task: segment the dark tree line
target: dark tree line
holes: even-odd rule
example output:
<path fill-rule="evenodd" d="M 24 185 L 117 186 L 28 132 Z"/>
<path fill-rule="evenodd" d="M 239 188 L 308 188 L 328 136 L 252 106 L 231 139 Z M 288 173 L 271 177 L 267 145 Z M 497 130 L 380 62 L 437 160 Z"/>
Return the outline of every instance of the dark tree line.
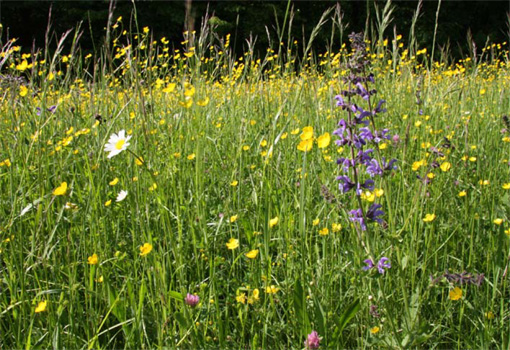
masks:
<path fill-rule="evenodd" d="M 287 8 L 287 1 L 266 1 L 256 0 L 234 1 L 188 1 L 188 12 L 185 0 L 175 1 L 148 0 L 135 2 L 139 27 L 150 26 L 156 39 L 164 36 L 179 46 L 188 16 L 198 31 L 201 19 L 207 11 L 215 16 L 213 20 L 219 35 L 231 33 L 232 46 L 240 53 L 245 49 L 245 39 L 252 35 L 258 39 L 256 49 L 263 50 L 269 45 L 265 26 L 276 40 L 276 17 L 282 24 Z M 27 51 L 33 45 L 43 47 L 50 6 L 52 10 L 51 30 L 60 34 L 82 21 L 83 34 L 80 43 L 84 51 L 91 51 L 100 46 L 104 38 L 110 2 L 105 0 L 86 1 L 0 0 L 0 21 L 3 25 L 3 41 L 9 36 L 19 38 L 19 42 Z M 508 40 L 508 14 L 510 10 L 510 1 L 463 1 L 443 0 L 440 9 L 436 42 L 441 47 L 449 46 L 451 54 L 457 57 L 468 54 L 468 30 L 477 47 L 483 47 L 488 38 L 493 42 L 501 43 Z M 291 35 L 300 42 L 303 34 L 308 38 L 324 11 L 338 3 L 343 14 L 343 21 L 347 26 L 346 32 L 365 30 L 368 16 L 375 21 L 375 6 L 384 7 L 384 0 L 344 1 L 323 0 L 319 1 L 292 1 L 294 15 Z M 425 0 L 415 30 L 417 40 L 420 47 L 431 47 L 438 1 Z M 394 1 L 393 19 L 385 34 L 391 38 L 394 26 L 404 39 L 408 39 L 411 21 L 419 1 Z M 119 1 L 115 5 L 114 19 L 122 15 L 127 30 L 133 11 L 132 1 Z M 322 51 L 330 37 L 331 24 L 327 23 L 315 40 L 313 47 Z M 341 42 L 336 42 L 335 47 L 339 46 Z"/>

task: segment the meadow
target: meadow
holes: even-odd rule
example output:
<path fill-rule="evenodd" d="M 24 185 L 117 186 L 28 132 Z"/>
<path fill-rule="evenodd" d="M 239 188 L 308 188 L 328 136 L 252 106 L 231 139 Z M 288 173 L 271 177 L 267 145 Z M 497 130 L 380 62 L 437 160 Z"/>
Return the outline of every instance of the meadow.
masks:
<path fill-rule="evenodd" d="M 510 135 L 509 56 L 507 43 L 491 44 L 455 63 L 409 44 L 401 35 L 365 37 L 363 51 L 357 50 L 345 37 L 341 49 L 315 52 L 293 38 L 279 37 L 261 58 L 252 51 L 248 40 L 245 54 L 236 58 L 227 37 L 214 36 L 212 31 L 185 32 L 181 44 L 153 37 L 149 28 L 130 27 L 119 18 L 108 27 L 107 40 L 99 55 L 82 52 L 79 46 L 79 28 L 59 36 L 48 35 L 47 48 L 27 53 L 12 40 L 1 43 L 0 113 L 0 348 L 114 349 L 121 348 L 231 349 L 402 348 L 509 348 L 510 325 L 509 261 L 510 257 Z M 364 120 L 365 144 L 358 147 L 345 135 L 359 132 L 353 120 L 363 112 L 368 111 Z M 367 62 L 353 79 L 352 63 L 358 54 Z M 339 131 L 339 120 L 347 121 L 347 127 Z M 358 165 L 345 164 L 354 157 Z"/>

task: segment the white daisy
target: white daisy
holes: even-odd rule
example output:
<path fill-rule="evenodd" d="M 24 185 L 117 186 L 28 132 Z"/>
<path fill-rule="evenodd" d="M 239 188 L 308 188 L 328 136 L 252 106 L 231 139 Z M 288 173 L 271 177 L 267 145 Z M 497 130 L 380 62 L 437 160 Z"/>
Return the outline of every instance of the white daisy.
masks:
<path fill-rule="evenodd" d="M 118 195 L 116 199 L 116 202 L 120 202 L 124 200 L 126 197 L 128 193 L 128 191 L 121 190 Z"/>
<path fill-rule="evenodd" d="M 109 154 L 107 158 L 111 158 L 116 155 L 127 149 L 128 146 L 130 145 L 128 141 L 131 139 L 131 136 L 126 136 L 125 130 L 121 130 L 118 134 L 111 134 L 110 138 L 105 146 L 105 152 L 109 152 Z"/>

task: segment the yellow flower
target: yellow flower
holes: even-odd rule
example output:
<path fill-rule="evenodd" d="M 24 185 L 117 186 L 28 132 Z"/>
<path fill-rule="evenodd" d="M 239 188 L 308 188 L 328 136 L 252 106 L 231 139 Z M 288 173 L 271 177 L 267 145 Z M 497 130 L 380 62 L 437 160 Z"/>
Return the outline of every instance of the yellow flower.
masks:
<path fill-rule="evenodd" d="M 319 229 L 319 234 L 323 236 L 328 235 L 329 233 L 329 229 L 326 227 L 322 228 L 320 231 Z"/>
<path fill-rule="evenodd" d="M 383 150 L 387 148 L 387 143 L 382 143 L 378 145 L 378 148 L 381 150 Z"/>
<path fill-rule="evenodd" d="M 26 96 L 28 93 L 28 88 L 22 85 L 20 87 L 19 95 L 22 97 Z"/>
<path fill-rule="evenodd" d="M 209 104 L 209 99 L 207 96 L 205 99 L 197 101 L 197 105 L 203 107 L 207 106 L 208 102 Z"/>
<path fill-rule="evenodd" d="M 230 238 L 226 245 L 229 250 L 233 250 L 239 247 L 239 240 L 234 238 Z"/>
<path fill-rule="evenodd" d="M 501 225 L 503 223 L 503 219 L 499 218 L 496 219 L 495 220 L 494 218 L 493 223 L 497 225 Z"/>
<path fill-rule="evenodd" d="M 111 205 L 112 201 L 113 200 L 109 200 L 107 201 L 106 201 L 104 205 L 107 207 Z"/>
<path fill-rule="evenodd" d="M 338 223 L 333 223 L 332 226 L 332 232 L 338 232 L 342 229 L 342 225 Z"/>
<path fill-rule="evenodd" d="M 451 164 L 448 162 L 443 162 L 440 166 L 440 167 L 443 172 L 446 172 L 450 170 L 451 168 Z"/>
<path fill-rule="evenodd" d="M 291 131 L 292 136 L 293 135 L 295 135 L 299 133 L 300 129 L 298 128 L 297 128 Z"/>
<path fill-rule="evenodd" d="M 321 219 L 317 218 L 313 220 L 312 223 L 313 226 L 317 226 L 319 224 L 320 220 Z"/>
<path fill-rule="evenodd" d="M 309 126 L 305 127 L 304 127 L 300 136 L 301 140 L 305 141 L 313 138 L 313 127 Z"/>
<path fill-rule="evenodd" d="M 144 243 L 140 248 L 140 256 L 145 256 L 151 252 L 153 248 L 152 244 L 148 243 Z"/>
<path fill-rule="evenodd" d="M 467 192 L 463 190 L 464 191 L 459 192 L 458 195 L 459 197 L 463 197 L 467 195 Z"/>
<path fill-rule="evenodd" d="M 279 218 L 277 217 L 275 217 L 269 220 L 269 227 L 271 228 L 278 224 L 279 220 Z"/>
<path fill-rule="evenodd" d="M 249 145 L 245 145 L 242 147 L 243 151 L 247 151 L 251 148 L 250 147 Z"/>
<path fill-rule="evenodd" d="M 489 311 L 485 313 L 485 317 L 489 320 L 491 320 L 495 318 L 494 313 L 491 311 Z"/>
<path fill-rule="evenodd" d="M 424 223 L 425 222 L 429 222 L 433 221 L 436 217 L 436 215 L 434 214 L 426 214 L 425 218 L 423 218 Z"/>
<path fill-rule="evenodd" d="M 374 193 L 376 196 L 376 197 L 380 197 L 384 195 L 384 190 L 382 189 L 376 189 L 375 188 Z"/>
<path fill-rule="evenodd" d="M 234 215 L 230 217 L 230 222 L 233 223 L 237 220 L 238 216 L 239 215 Z"/>
<path fill-rule="evenodd" d="M 454 301 L 458 300 L 462 298 L 462 293 L 463 295 L 462 289 L 458 288 L 460 287 L 456 287 L 452 290 L 450 290 L 449 295 L 449 299 Z"/>
<path fill-rule="evenodd" d="M 97 254 L 94 253 L 93 255 L 89 256 L 87 260 L 89 260 L 86 262 L 90 265 L 96 265 L 98 262 L 98 258 Z"/>
<path fill-rule="evenodd" d="M 318 147 L 322 149 L 323 148 L 325 148 L 329 146 L 331 139 L 330 134 L 327 132 L 317 138 Z"/>
<path fill-rule="evenodd" d="M 39 302 L 35 309 L 35 313 L 45 312 L 44 311 L 46 310 L 47 306 L 47 301 L 44 300 L 44 301 Z"/>
<path fill-rule="evenodd" d="M 54 189 L 53 194 L 53 195 L 58 196 L 65 195 L 65 194 L 67 191 L 67 182 L 62 182 L 60 186 Z"/>
<path fill-rule="evenodd" d="M 11 165 L 11 161 L 8 159 L 3 160 L 5 161 L 0 162 L 0 166 L 5 166 L 10 167 Z"/>
<path fill-rule="evenodd" d="M 267 145 L 267 140 L 263 139 L 260 143 L 261 148 L 262 147 L 266 147 Z"/>
<path fill-rule="evenodd" d="M 153 185 L 149 187 L 149 191 L 153 191 L 157 189 L 157 184 L 155 183 L 153 183 Z"/>
<path fill-rule="evenodd" d="M 194 160 L 196 156 L 195 153 L 193 153 L 187 156 L 188 161 L 189 160 Z"/>
<path fill-rule="evenodd" d="M 303 140 L 298 144 L 297 149 L 300 151 L 306 152 L 311 150 L 313 147 L 313 139 L 311 138 L 309 139 Z"/>
<path fill-rule="evenodd" d="M 506 190 L 510 189 L 510 183 L 506 183 L 502 185 L 502 188 Z"/>
<path fill-rule="evenodd" d="M 234 187 L 238 185 L 238 181 L 236 180 L 233 181 L 229 184 Z"/>
<path fill-rule="evenodd" d="M 265 292 L 268 294 L 274 294 L 278 292 L 281 289 L 273 285 L 266 287 Z"/>
<path fill-rule="evenodd" d="M 246 302 L 246 295 L 245 293 L 241 293 L 236 296 L 236 301 L 239 303 L 245 304 Z"/>
<path fill-rule="evenodd" d="M 162 91 L 165 93 L 170 93 L 174 91 L 175 90 L 176 84 L 174 83 L 169 83 Z"/>
<path fill-rule="evenodd" d="M 479 184 L 481 185 L 485 185 L 485 186 L 490 184 L 489 180 L 479 180 Z"/>
<path fill-rule="evenodd" d="M 245 254 L 246 257 L 250 259 L 253 259 L 257 257 L 259 252 L 259 250 L 257 249 L 253 250 L 252 250 Z"/>
<path fill-rule="evenodd" d="M 371 328 L 370 331 L 371 334 L 376 334 L 380 331 L 380 327 L 376 326 L 375 326 Z"/>
<path fill-rule="evenodd" d="M 120 179 L 116 178 L 111 181 L 109 183 L 110 186 L 114 186 L 120 181 L 118 180 Z"/>
<path fill-rule="evenodd" d="M 140 158 L 135 158 L 135 164 L 138 166 L 140 166 L 144 164 L 144 161 L 142 157 L 138 157 Z"/>

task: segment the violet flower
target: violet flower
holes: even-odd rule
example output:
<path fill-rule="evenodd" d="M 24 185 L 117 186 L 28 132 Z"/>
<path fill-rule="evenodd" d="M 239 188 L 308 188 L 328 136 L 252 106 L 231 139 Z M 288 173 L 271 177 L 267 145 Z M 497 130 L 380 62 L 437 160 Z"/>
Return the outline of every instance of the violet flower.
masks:
<path fill-rule="evenodd" d="M 197 307 L 195 306 L 199 304 L 200 298 L 199 296 L 188 293 L 187 292 L 187 296 L 184 298 L 184 302 L 192 308 Z"/>
<path fill-rule="evenodd" d="M 308 335 L 306 340 L 304 343 L 306 349 L 311 349 L 309 350 L 318 349 L 320 345 L 320 338 L 317 332 L 317 331 L 314 330 Z"/>

